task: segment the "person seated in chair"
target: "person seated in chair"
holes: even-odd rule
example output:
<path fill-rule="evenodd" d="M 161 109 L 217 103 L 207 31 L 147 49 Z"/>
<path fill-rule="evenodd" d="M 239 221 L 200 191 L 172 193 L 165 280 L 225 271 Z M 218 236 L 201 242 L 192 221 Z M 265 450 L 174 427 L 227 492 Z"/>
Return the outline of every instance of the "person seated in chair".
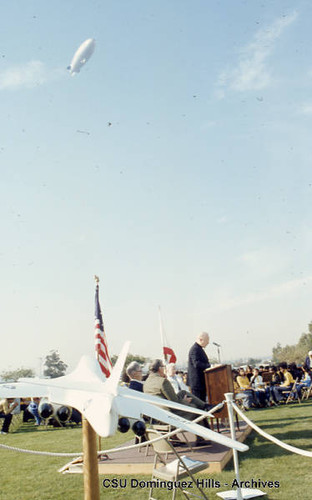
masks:
<path fill-rule="evenodd" d="M 309 388 L 311 386 L 312 382 L 311 371 L 305 366 L 302 367 L 303 373 L 303 377 L 300 382 L 301 387 L 305 387 Z"/>
<path fill-rule="evenodd" d="M 130 381 L 128 385 L 129 389 L 135 390 L 136 391 L 143 392 L 142 369 L 141 365 L 138 362 L 134 361 L 127 366 L 126 370 L 126 374 L 128 377 Z M 142 443 L 146 441 L 147 441 L 147 439 L 145 435 L 144 435 L 139 438 L 137 435 L 135 438 L 135 444 Z M 148 421 L 148 417 L 143 416 L 144 420 Z"/>
<path fill-rule="evenodd" d="M 17 411 L 19 407 L 19 400 L 13 398 L 9 398 L 7 399 L 2 399 L 0 402 L 0 418 L 4 419 L 1 431 L 1 434 L 7 434 L 9 431 L 9 429 L 13 416 L 15 408 Z"/>
<path fill-rule="evenodd" d="M 184 382 L 181 376 L 178 375 L 176 369 L 176 365 L 173 363 L 169 363 L 166 367 L 166 372 L 167 378 L 170 382 L 174 389 L 176 393 L 176 394 L 183 390 L 189 394 L 190 396 L 191 394 L 188 387 Z"/>
<path fill-rule="evenodd" d="M 296 383 L 296 387 L 297 391 L 299 390 L 301 394 L 301 389 L 303 389 L 308 390 L 311 386 L 312 382 L 311 373 L 309 369 L 305 366 L 302 367 L 303 376 L 299 383 Z"/>
<path fill-rule="evenodd" d="M 176 394 L 173 387 L 165 375 L 165 364 L 159 359 L 155 359 L 150 366 L 150 373 L 144 384 L 143 392 L 149 394 L 178 403 L 186 405 L 186 410 L 171 410 L 176 414 L 188 420 L 194 420 L 198 415 L 187 411 L 187 406 L 193 406 L 204 410 L 207 409 L 206 404 L 202 400 L 191 394 L 188 396 L 184 391 L 180 391 L 181 393 Z M 199 436 L 197 436 L 196 443 L 197 446 L 206 446 L 211 444 L 210 442 L 205 440 Z M 209 429 L 209 424 L 205 418 L 199 423 Z"/>
<path fill-rule="evenodd" d="M 250 380 L 251 386 L 254 390 L 254 394 L 257 404 L 261 407 L 269 406 L 270 395 L 270 391 L 268 387 L 266 387 L 263 381 L 263 379 L 259 372 L 258 368 L 254 368 L 253 371 L 253 375 Z"/>
<path fill-rule="evenodd" d="M 185 401 L 189 401 L 190 405 L 200 409 L 209 411 L 213 406 L 205 402 L 190 392 L 188 387 L 183 381 L 181 377 L 176 374 L 175 363 L 171 363 L 166 366 L 165 371 L 167 380 L 170 382 L 174 390 L 177 395 L 179 400 L 185 403 Z"/>
<path fill-rule="evenodd" d="M 236 397 L 243 400 L 243 405 L 246 410 L 250 409 L 251 407 L 255 405 L 254 394 L 248 378 L 246 375 L 244 368 L 241 367 L 239 370 L 239 374 L 236 379 L 240 392 Z M 238 396 L 242 394 L 243 398 Z"/>
<path fill-rule="evenodd" d="M 287 362 L 283 362 L 279 364 L 279 368 L 284 377 L 284 381 L 278 386 L 278 385 L 273 386 L 272 392 L 273 400 L 277 403 L 278 403 L 283 400 L 284 396 L 282 395 L 286 392 L 289 392 L 293 386 L 294 382 L 295 382 L 291 374 L 287 369 Z M 300 387 L 298 392 L 299 398 L 300 396 Z"/>
<path fill-rule="evenodd" d="M 126 369 L 126 373 L 130 380 L 128 387 L 131 389 L 141 392 L 143 392 L 142 371 L 141 365 L 138 362 L 134 361 L 128 365 Z"/>

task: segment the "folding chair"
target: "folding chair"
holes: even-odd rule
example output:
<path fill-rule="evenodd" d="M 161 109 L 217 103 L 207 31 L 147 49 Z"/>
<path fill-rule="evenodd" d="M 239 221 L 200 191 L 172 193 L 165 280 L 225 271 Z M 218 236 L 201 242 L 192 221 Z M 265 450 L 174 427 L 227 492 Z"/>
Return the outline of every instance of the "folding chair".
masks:
<path fill-rule="evenodd" d="M 312 394 L 312 385 L 309 387 L 304 387 L 301 389 L 302 399 L 302 400 L 305 399 L 309 399 L 309 398 Z"/>
<path fill-rule="evenodd" d="M 23 423 L 23 411 L 21 411 L 18 413 L 13 415 L 13 416 L 10 427 L 10 431 L 13 432 L 14 432 L 20 428 Z"/>
<path fill-rule="evenodd" d="M 172 500 L 175 500 L 177 489 L 180 489 L 186 498 L 193 496 L 204 499 L 208 499 L 202 488 L 197 484 L 194 475 L 196 473 L 207 468 L 207 463 L 205 462 L 190 459 L 184 455 L 180 456 L 179 454 L 166 438 L 162 438 L 162 439 L 152 444 L 155 454 L 151 481 L 151 485 L 149 493 L 149 500 L 156 500 L 153 496 L 153 482 L 157 480 L 169 481 L 173 482 L 172 487 Z M 188 477 L 193 481 L 192 486 L 192 491 L 197 490 L 202 495 L 200 496 L 185 489 L 185 486 L 181 480 Z M 154 429 L 147 429 L 146 433 L 149 440 L 151 440 L 162 435 Z M 177 458 L 169 462 L 167 460 L 168 453 L 174 453 Z"/>
<path fill-rule="evenodd" d="M 293 402 L 297 400 L 298 400 L 298 403 L 302 403 L 301 402 L 298 391 L 296 385 L 296 384 L 298 380 L 297 378 L 293 385 L 289 391 L 289 393 L 285 391 L 284 394 L 286 396 L 288 394 L 285 404 L 288 404 L 289 402 Z"/>
<path fill-rule="evenodd" d="M 150 430 L 151 429 L 158 431 L 161 434 L 166 434 L 174 430 L 171 425 L 167 424 L 154 424 L 150 426 Z M 187 448 L 184 449 L 187 451 L 192 451 L 193 448 L 191 443 L 188 438 L 185 431 L 182 430 L 178 433 L 183 436 L 185 443 L 187 444 Z M 174 441 L 174 437 L 172 437 L 168 439 Z"/>

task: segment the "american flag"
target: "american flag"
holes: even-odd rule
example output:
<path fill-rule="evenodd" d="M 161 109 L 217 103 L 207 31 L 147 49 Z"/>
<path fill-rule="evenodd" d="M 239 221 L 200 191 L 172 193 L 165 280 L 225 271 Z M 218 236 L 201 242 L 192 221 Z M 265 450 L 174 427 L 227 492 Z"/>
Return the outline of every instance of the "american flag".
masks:
<path fill-rule="evenodd" d="M 106 337 L 105 333 L 100 305 L 99 300 L 99 286 L 97 283 L 96 287 L 95 298 L 95 346 L 96 356 L 100 365 L 102 371 L 106 377 L 109 377 L 112 369 L 112 364 L 108 352 Z"/>

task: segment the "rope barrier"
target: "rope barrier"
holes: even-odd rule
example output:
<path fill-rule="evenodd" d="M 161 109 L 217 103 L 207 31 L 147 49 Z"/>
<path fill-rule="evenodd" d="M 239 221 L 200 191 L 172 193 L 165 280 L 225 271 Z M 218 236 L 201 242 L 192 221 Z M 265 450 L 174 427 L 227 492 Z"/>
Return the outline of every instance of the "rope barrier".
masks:
<path fill-rule="evenodd" d="M 312 457 L 312 452 L 303 450 L 299 448 L 289 445 L 272 436 L 264 431 L 255 424 L 247 417 L 245 415 L 235 403 L 233 401 L 232 405 L 238 415 L 251 427 L 261 435 L 279 446 L 287 450 L 300 455 L 308 457 Z"/>
<path fill-rule="evenodd" d="M 179 429 L 175 429 L 161 436 L 149 441 L 142 443 L 131 445 L 125 447 L 113 448 L 111 449 L 98 451 L 98 455 L 112 453 L 134 449 L 143 447 L 153 443 L 162 439 L 169 438 L 174 435 L 184 430 L 180 427 Z M 0 448 L 6 449 L 11 451 L 15 451 L 19 452 L 45 456 L 64 457 L 78 457 L 83 455 L 83 452 L 73 453 L 49 452 L 33 450 L 29 450 L 25 449 L 2 444 L 0 444 Z M 207 415 L 201 415 L 192 421 L 192 423 L 196 423 L 207 417 L 213 417 L 213 413 L 217 411 L 224 406 L 224 401 L 217 405 L 207 412 Z"/>
<path fill-rule="evenodd" d="M 15 451 L 23 453 L 35 454 L 36 455 L 57 456 L 72 457 L 81 456 L 81 453 L 57 453 L 41 451 L 33 450 L 29 450 L 21 448 L 0 444 L 0 448 L 6 449 L 8 450 Z"/>

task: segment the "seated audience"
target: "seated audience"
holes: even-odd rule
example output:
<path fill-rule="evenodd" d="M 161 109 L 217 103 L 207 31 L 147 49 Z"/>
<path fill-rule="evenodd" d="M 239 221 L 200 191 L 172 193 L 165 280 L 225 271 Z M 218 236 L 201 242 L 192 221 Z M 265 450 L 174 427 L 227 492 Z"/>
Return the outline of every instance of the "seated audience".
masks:
<path fill-rule="evenodd" d="M 296 363 L 293 362 L 288 365 L 288 370 L 291 374 L 294 380 L 298 379 L 298 381 L 300 381 L 303 375 L 302 369 L 298 367 L 297 367 Z"/>
<path fill-rule="evenodd" d="M 291 374 L 287 369 L 287 363 L 283 362 L 279 364 L 279 368 L 282 373 L 284 377 L 284 381 L 279 385 L 274 385 L 271 392 L 273 399 L 275 403 L 278 403 L 284 399 L 283 394 L 291 389 L 295 381 L 294 380 Z M 299 398 L 300 396 L 300 387 L 298 392 Z"/>
<path fill-rule="evenodd" d="M 279 385 L 284 381 L 284 377 L 282 373 L 279 371 L 275 365 L 271 365 L 273 366 L 270 366 L 269 370 L 272 374 L 272 378 L 271 383 L 270 382 L 271 387 L 275 385 Z"/>

